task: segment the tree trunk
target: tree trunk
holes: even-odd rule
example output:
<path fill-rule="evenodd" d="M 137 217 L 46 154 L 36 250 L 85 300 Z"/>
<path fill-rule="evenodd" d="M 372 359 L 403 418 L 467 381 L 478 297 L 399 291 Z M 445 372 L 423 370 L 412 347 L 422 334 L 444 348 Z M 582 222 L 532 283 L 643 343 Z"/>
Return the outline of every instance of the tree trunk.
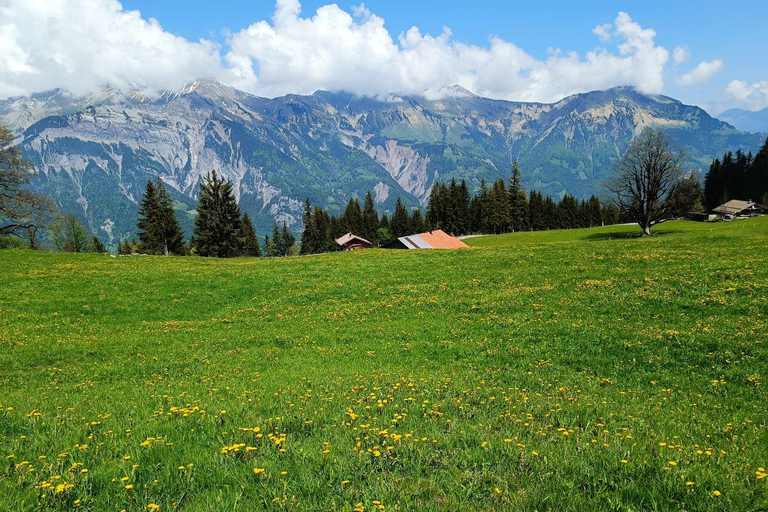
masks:
<path fill-rule="evenodd" d="M 640 225 L 643 231 L 643 236 L 651 236 L 651 227 L 650 223 L 645 223 Z"/>

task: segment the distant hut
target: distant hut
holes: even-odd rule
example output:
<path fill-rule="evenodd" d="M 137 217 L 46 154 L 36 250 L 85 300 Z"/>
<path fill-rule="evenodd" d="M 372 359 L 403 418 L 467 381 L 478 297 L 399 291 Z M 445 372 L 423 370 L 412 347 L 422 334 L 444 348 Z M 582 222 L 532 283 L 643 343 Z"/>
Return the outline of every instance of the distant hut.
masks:
<path fill-rule="evenodd" d="M 761 214 L 766 212 L 766 208 L 763 206 L 748 200 L 748 201 L 733 199 L 713 209 L 711 213 L 726 218 L 733 218 L 739 216 L 748 216 Z"/>
<path fill-rule="evenodd" d="M 388 249 L 449 249 L 470 248 L 466 244 L 457 238 L 448 234 L 441 230 L 433 230 L 433 231 L 417 234 L 401 237 L 383 246 L 383 248 Z"/>
<path fill-rule="evenodd" d="M 341 250 L 346 251 L 368 249 L 372 247 L 372 243 L 364 238 L 355 235 L 351 233 L 348 233 L 334 240 L 336 244 L 340 246 Z"/>

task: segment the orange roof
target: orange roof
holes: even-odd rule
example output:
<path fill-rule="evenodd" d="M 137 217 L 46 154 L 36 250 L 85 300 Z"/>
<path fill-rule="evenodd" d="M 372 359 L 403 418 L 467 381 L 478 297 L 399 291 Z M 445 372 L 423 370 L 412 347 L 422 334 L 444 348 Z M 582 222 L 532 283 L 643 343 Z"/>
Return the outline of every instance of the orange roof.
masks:
<path fill-rule="evenodd" d="M 460 240 L 448 234 L 441 230 L 432 230 L 434 231 L 419 234 L 418 237 L 428 244 L 432 249 L 447 249 L 468 248 L 470 247 Z"/>

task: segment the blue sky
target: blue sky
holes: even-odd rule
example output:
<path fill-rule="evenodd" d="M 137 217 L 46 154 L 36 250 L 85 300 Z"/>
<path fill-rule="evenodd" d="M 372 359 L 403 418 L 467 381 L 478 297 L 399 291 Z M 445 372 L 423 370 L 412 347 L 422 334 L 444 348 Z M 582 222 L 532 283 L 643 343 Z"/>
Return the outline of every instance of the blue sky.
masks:
<path fill-rule="evenodd" d="M 205 0 L 96 0 L 104 5 L 79 11 L 80 16 L 60 20 L 62 25 L 84 23 L 82 32 L 94 39 L 64 48 L 66 68 L 57 73 L 66 88 L 81 89 L 103 81 L 127 86 L 169 86 L 196 75 L 210 75 L 254 93 L 271 96 L 288 92 L 306 93 L 318 88 L 346 88 L 354 92 L 378 95 L 409 93 L 437 94 L 451 80 L 484 95 L 509 99 L 553 101 L 566 94 L 617 85 L 635 85 L 646 92 L 661 93 L 705 107 L 714 114 L 731 105 L 754 109 L 768 107 L 768 32 L 762 26 L 768 18 L 768 1 L 729 2 L 727 12 L 722 2 L 707 1 L 537 2 L 368 0 L 362 12 L 358 3 L 338 3 L 338 9 L 318 0 L 303 0 L 299 15 L 294 0 L 277 0 L 286 13 L 282 23 L 275 21 L 276 1 Z M 35 58 L 36 45 L 45 47 L 43 33 L 35 40 L 17 42 L 19 59 L 6 64 L 11 71 L 22 70 L 4 85 L 0 78 L 0 96 L 46 86 L 48 82 L 40 78 L 51 59 Z M 61 9 L 43 13 L 31 11 L 23 0 L 8 0 L 11 4 L 4 13 L 30 24 L 35 15 L 68 17 Z M 49 0 L 78 11 L 76 4 L 86 0 Z M 122 51 L 128 65 L 121 67 L 111 64 Z M 419 27 L 405 42 L 397 38 L 413 27 Z M 148 63 L 168 62 L 154 70 L 142 71 Z M 307 23 L 323 5 L 325 16 Z M 606 24 L 602 39 L 593 29 Z M 254 31 L 256 22 L 267 20 Z M 156 18 L 159 27 L 147 21 Z M 104 61 L 107 52 L 114 60 Z"/>

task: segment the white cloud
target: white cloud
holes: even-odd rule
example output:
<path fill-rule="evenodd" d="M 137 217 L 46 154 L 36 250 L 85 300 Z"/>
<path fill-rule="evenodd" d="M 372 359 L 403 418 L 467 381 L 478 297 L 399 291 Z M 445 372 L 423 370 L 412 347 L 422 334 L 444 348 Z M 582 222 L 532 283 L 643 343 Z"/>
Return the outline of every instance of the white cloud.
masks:
<path fill-rule="evenodd" d="M 124 89 L 177 89 L 184 83 L 203 77 L 214 77 L 257 95 L 274 96 L 290 93 L 311 93 L 318 89 L 342 90 L 369 95 L 421 94 L 437 98 L 446 87 L 456 83 L 482 96 L 527 101 L 555 101 L 569 94 L 630 84 L 647 93 L 662 93 L 664 70 L 671 52 L 655 43 L 656 32 L 642 27 L 621 11 L 613 23 L 601 25 L 592 30 L 602 43 L 594 50 L 583 55 L 555 48 L 544 60 L 536 59 L 511 42 L 495 37 L 485 47 L 469 45 L 454 40 L 448 27 L 438 35 L 423 34 L 416 26 L 395 38 L 384 26 L 384 20 L 361 4 L 348 12 L 333 4 L 320 7 L 312 17 L 302 17 L 300 0 L 277 0 L 274 16 L 271 21 L 259 21 L 229 36 L 224 49 L 206 39 L 195 43 L 166 32 L 155 19 L 144 20 L 138 11 L 125 11 L 117 0 L 0 0 L 0 98 L 60 87 L 79 93 L 88 92 L 107 84 Z"/>
<path fill-rule="evenodd" d="M 707 83 L 718 73 L 722 70 L 724 66 L 723 61 L 718 59 L 710 62 L 702 62 L 692 71 L 683 75 L 677 80 L 677 84 L 681 86 L 702 85 Z"/>
<path fill-rule="evenodd" d="M 117 0 L 2 0 L 0 7 L 0 97 L 63 87 L 75 93 L 89 92 L 108 84 L 125 89 L 175 88 L 196 78 L 219 74 L 221 69 L 220 47 L 209 41 L 191 42 L 166 32 L 155 19 L 144 20 L 138 11 L 125 11 Z"/>
<path fill-rule="evenodd" d="M 734 80 L 726 87 L 726 93 L 737 102 L 739 106 L 752 110 L 759 110 L 768 107 L 768 80 L 750 84 L 746 81 Z"/>
<path fill-rule="evenodd" d="M 621 85 L 634 85 L 644 92 L 659 93 L 663 88 L 663 69 L 669 59 L 669 51 L 654 44 L 655 32 L 634 22 L 628 14 L 620 12 L 614 23 L 597 27 L 593 32 L 604 41 L 616 41 L 618 53 L 602 46 L 582 57 L 572 52 L 553 51 L 546 60 L 535 59 L 513 43 L 494 37 L 487 48 L 456 42 L 447 28 L 438 36 L 422 34 L 416 26 L 400 35 L 396 42 L 384 26 L 384 20 L 361 7 L 354 10 L 355 17 L 335 5 L 322 6 L 312 17 L 301 17 L 297 0 L 278 0 L 273 23 L 261 21 L 231 36 L 225 60 L 231 69 L 233 85 L 257 94 L 272 96 L 293 92 L 310 93 L 318 89 L 343 90 L 368 95 L 407 94 L 423 94 L 433 97 L 446 86 L 458 84 L 480 95 L 498 98 L 532 101 L 553 101 L 569 94 Z"/>
<path fill-rule="evenodd" d="M 675 65 L 680 64 L 689 60 L 690 56 L 690 49 L 686 46 L 677 46 L 673 51 L 673 58 Z"/>

